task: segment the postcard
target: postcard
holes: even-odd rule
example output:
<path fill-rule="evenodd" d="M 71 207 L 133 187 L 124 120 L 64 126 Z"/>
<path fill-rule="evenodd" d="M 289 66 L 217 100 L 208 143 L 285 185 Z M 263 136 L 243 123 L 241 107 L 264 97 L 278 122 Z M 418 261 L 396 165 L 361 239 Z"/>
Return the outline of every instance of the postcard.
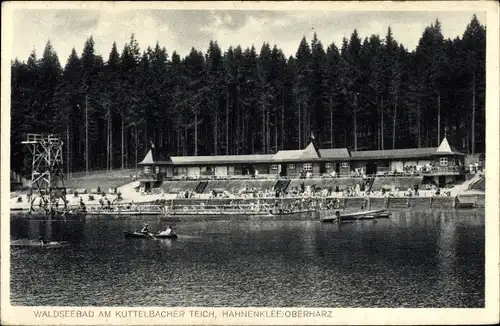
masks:
<path fill-rule="evenodd" d="M 6 325 L 129 325 L 450 324 L 499 323 L 498 147 L 499 97 L 499 4 L 491 1 L 447 2 L 81 2 L 7 2 L 2 5 L 2 45 L 1 322 Z"/>

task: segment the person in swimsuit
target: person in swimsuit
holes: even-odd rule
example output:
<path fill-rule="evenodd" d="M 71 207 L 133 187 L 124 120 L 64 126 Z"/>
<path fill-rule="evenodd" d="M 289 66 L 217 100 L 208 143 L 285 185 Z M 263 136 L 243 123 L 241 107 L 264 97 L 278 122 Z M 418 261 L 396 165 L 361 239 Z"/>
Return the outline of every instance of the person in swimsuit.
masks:
<path fill-rule="evenodd" d="M 169 226 L 168 225 L 165 231 L 162 231 L 162 235 L 167 235 L 167 236 L 171 235 L 173 231 L 171 227 Z"/>

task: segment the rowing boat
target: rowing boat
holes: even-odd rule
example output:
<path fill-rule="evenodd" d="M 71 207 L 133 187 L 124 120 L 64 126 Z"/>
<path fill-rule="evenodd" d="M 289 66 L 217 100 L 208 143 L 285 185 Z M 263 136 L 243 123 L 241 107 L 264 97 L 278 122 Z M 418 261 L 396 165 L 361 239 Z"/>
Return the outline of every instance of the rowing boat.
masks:
<path fill-rule="evenodd" d="M 178 237 L 176 233 L 174 232 L 173 232 L 168 235 L 160 233 L 162 232 L 150 233 L 141 232 L 133 231 L 135 232 L 124 231 L 124 236 L 127 238 L 159 238 L 164 239 L 168 238 L 171 239 L 175 239 Z"/>
<path fill-rule="evenodd" d="M 325 217 L 321 221 L 326 223 L 330 222 L 345 222 L 361 220 L 371 220 L 381 218 L 389 218 L 390 214 L 387 210 L 383 209 L 379 210 L 375 210 L 355 212 L 345 213 L 339 213 L 338 211 L 332 216 Z"/>

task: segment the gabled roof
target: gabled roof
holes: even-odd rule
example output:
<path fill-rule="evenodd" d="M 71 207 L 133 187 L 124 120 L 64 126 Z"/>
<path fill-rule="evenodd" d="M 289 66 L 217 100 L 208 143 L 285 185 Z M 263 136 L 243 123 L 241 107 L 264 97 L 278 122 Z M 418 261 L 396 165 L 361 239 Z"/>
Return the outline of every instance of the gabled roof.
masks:
<path fill-rule="evenodd" d="M 152 149 L 150 149 L 142 161 L 139 163 L 137 164 L 152 164 L 154 163 Z"/>
<path fill-rule="evenodd" d="M 147 153 L 143 160 L 137 165 L 141 165 L 148 164 L 153 164 L 157 162 L 166 162 L 170 161 L 170 157 L 164 151 L 158 150 L 154 147 L 152 147 Z"/>
<path fill-rule="evenodd" d="M 455 147 L 450 146 L 445 136 L 439 147 L 414 148 L 408 149 L 377 150 L 367 151 L 363 151 L 351 152 L 351 158 L 354 160 L 383 159 L 405 159 L 416 158 L 431 157 L 439 155 L 466 155 L 453 148 Z"/>
<path fill-rule="evenodd" d="M 280 150 L 274 155 L 274 159 L 277 160 L 291 160 L 295 159 L 299 160 L 302 156 L 303 152 L 303 150 Z"/>
<path fill-rule="evenodd" d="M 446 136 L 442 141 L 440 145 L 439 146 L 436 151 L 439 152 L 450 152 L 452 151 L 450 146 L 448 142 Z"/>
<path fill-rule="evenodd" d="M 354 160 L 385 159 L 395 159 L 431 157 L 431 156 L 436 155 L 436 147 L 428 147 L 426 148 L 400 149 L 384 150 L 358 151 L 351 151 L 351 158 Z"/>
<path fill-rule="evenodd" d="M 443 140 L 441 143 L 438 148 L 437 147 L 436 153 L 440 154 L 449 155 L 465 155 L 457 150 L 455 147 L 449 145 L 449 143 L 446 137 L 445 136 Z"/>
<path fill-rule="evenodd" d="M 303 150 L 303 156 L 304 158 L 308 158 L 315 159 L 320 158 L 320 154 L 313 141 L 311 141 L 307 147 Z M 312 139 L 314 139 L 313 137 Z"/>
<path fill-rule="evenodd" d="M 238 164 L 271 163 L 292 162 L 307 162 L 333 160 L 366 160 L 389 159 L 399 159 L 428 158 L 441 155 L 465 155 L 450 145 L 445 137 L 439 147 L 414 148 L 410 149 L 374 150 L 349 152 L 347 148 L 321 149 L 317 149 L 312 140 L 305 149 L 299 150 L 281 150 L 274 154 L 236 155 L 200 156 L 174 156 L 170 157 L 160 150 L 150 149 L 142 161 L 138 165 L 151 164 L 196 165 L 211 164 Z"/>
<path fill-rule="evenodd" d="M 281 150 L 277 152 L 274 156 L 274 160 L 282 162 L 291 161 L 300 161 L 315 160 L 320 158 L 321 156 L 319 152 L 316 148 L 313 142 L 310 142 L 308 146 L 304 149 L 300 150 Z"/>
<path fill-rule="evenodd" d="M 272 163 L 274 158 L 274 154 L 257 154 L 255 155 L 229 155 L 207 156 L 174 156 L 170 157 L 170 163 L 177 165 L 187 165 L 206 164 L 208 161 L 211 164 L 224 164 L 243 163 L 247 163 L 252 164 L 253 162 Z M 162 163 L 168 163 L 166 162 L 159 162 Z"/>
<path fill-rule="evenodd" d="M 331 149 L 319 149 L 319 152 L 322 159 L 348 159 L 350 158 L 350 154 L 347 148 L 335 148 Z"/>

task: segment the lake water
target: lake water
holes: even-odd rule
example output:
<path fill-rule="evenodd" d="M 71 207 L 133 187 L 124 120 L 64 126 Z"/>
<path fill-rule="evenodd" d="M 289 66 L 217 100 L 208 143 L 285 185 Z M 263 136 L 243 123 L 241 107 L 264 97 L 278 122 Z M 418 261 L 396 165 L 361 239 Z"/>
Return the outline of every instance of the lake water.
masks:
<path fill-rule="evenodd" d="M 144 219 L 89 219 L 77 221 L 41 221 L 11 217 L 11 239 L 36 238 L 41 234 L 52 240 L 64 240 L 72 242 L 69 247 L 57 249 L 11 248 L 11 304 L 16 305 L 102 306 L 158 306 L 313 307 L 484 307 L 484 272 L 485 248 L 484 211 L 464 210 L 460 211 L 394 212 L 391 219 L 340 224 L 324 224 L 317 221 L 265 221 L 233 220 L 196 222 L 184 221 L 171 223 L 179 235 L 178 240 L 125 239 L 122 231 L 140 228 Z M 153 218 L 148 221 L 152 230 L 166 227 L 166 223 Z"/>

